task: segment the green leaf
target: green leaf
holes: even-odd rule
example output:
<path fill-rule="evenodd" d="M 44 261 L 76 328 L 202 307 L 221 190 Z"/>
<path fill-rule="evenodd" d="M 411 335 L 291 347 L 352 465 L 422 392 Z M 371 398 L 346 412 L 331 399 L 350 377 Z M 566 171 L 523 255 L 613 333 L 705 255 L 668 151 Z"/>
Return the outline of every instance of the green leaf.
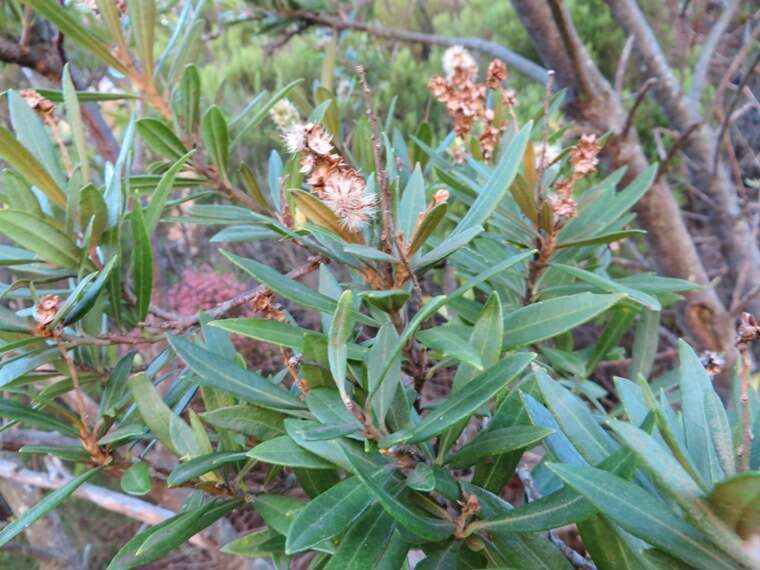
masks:
<path fill-rule="evenodd" d="M 401 196 L 398 213 L 397 226 L 397 230 L 402 233 L 406 241 L 410 241 L 414 228 L 418 220 L 418 216 L 425 210 L 425 184 L 421 168 L 417 163 L 408 181 Z"/>
<path fill-rule="evenodd" d="M 183 157 L 188 154 L 188 150 L 179 138 L 162 120 L 151 118 L 144 118 L 137 121 L 137 128 L 140 135 L 147 145 L 155 152 L 161 156 L 175 161 Z M 136 0 L 139 2 L 147 0 Z"/>
<path fill-rule="evenodd" d="M 176 353 L 199 377 L 196 381 L 203 386 L 209 386 L 237 396 L 246 401 L 271 409 L 303 409 L 305 405 L 301 401 L 259 375 L 241 368 L 217 355 L 178 337 L 167 337 L 169 344 Z"/>
<path fill-rule="evenodd" d="M 657 299 L 645 293 L 619 283 L 605 276 L 576 267 L 552 262 L 551 266 L 567 273 L 581 280 L 586 282 L 603 291 L 609 293 L 622 293 L 626 295 L 635 302 L 652 311 L 661 311 L 661 304 Z"/>
<path fill-rule="evenodd" d="M 66 199 L 62 190 L 48 172 L 34 157 L 29 151 L 17 141 L 13 134 L 4 128 L 0 126 L 0 157 L 6 161 L 14 168 L 29 182 L 38 188 L 56 205 L 62 208 L 66 206 Z"/>
<path fill-rule="evenodd" d="M 617 526 L 602 515 L 597 515 L 579 523 L 578 528 L 585 547 L 599 570 L 646 570 L 649 566 L 644 563 L 628 536 L 623 534 Z"/>
<path fill-rule="evenodd" d="M 472 465 L 482 458 L 511 451 L 529 448 L 555 431 L 547 428 L 532 426 L 514 426 L 505 428 L 485 431 L 480 433 L 476 437 L 457 452 L 451 455 L 446 459 L 446 463 L 453 469 L 463 468 Z"/>
<path fill-rule="evenodd" d="M 249 558 L 263 558 L 270 557 L 272 554 L 284 552 L 285 542 L 285 537 L 267 528 L 262 530 L 257 531 L 247 534 L 228 543 L 222 547 L 221 552 L 228 554 Z"/>
<path fill-rule="evenodd" d="M 550 464 L 550 469 L 568 485 L 583 495 L 602 513 L 630 533 L 702 570 L 735 569 L 735 565 L 715 548 L 710 546 L 705 535 L 674 515 L 664 504 L 633 483 L 621 479 L 607 472 L 589 466 Z"/>
<path fill-rule="evenodd" d="M 379 482 L 385 467 L 380 467 L 379 471 L 372 472 L 366 464 L 358 460 L 345 441 L 340 441 L 339 445 L 344 452 L 346 461 L 350 464 L 354 472 L 380 503 L 386 511 L 390 515 L 403 527 L 414 534 L 428 541 L 435 542 L 447 539 L 453 532 L 454 528 L 451 522 L 422 515 L 411 509 L 401 500 L 385 489 L 383 485 Z"/>
<path fill-rule="evenodd" d="M 3 361 L 0 367 L 0 387 L 6 386 L 19 378 L 43 365 L 58 359 L 60 355 L 58 348 L 50 348 L 46 350 L 35 350 Z"/>
<path fill-rule="evenodd" d="M 678 348 L 680 367 L 680 390 L 682 401 L 683 424 L 687 448 L 704 480 L 709 484 L 713 484 L 723 479 L 723 472 L 713 443 L 705 408 L 706 395 L 713 390 L 711 380 L 693 349 L 683 340 L 679 340 Z"/>
<path fill-rule="evenodd" d="M 280 465 L 290 467 L 296 467 L 312 469 L 334 469 L 335 465 L 308 451 L 299 445 L 286 435 L 269 440 L 256 445 L 253 449 L 248 452 L 248 457 L 267 463 L 274 465 Z"/>
<path fill-rule="evenodd" d="M 167 485 L 171 487 L 179 485 L 198 478 L 202 475 L 218 468 L 228 463 L 240 461 L 246 459 L 246 452 L 215 452 L 195 457 L 184 463 L 177 465 L 167 479 Z"/>
<path fill-rule="evenodd" d="M 88 181 L 90 177 L 89 170 L 89 164 L 84 131 L 84 125 L 81 114 L 77 93 L 71 77 L 69 63 L 64 66 L 62 78 L 62 87 L 63 97 L 67 121 L 71 127 L 73 140 L 79 162 L 81 164 L 83 180 Z"/>
<path fill-rule="evenodd" d="M 61 318 L 64 325 L 67 326 L 80 320 L 93 308 L 98 297 L 107 285 L 111 272 L 118 263 L 119 257 L 117 253 L 98 273 L 96 278 L 85 290 L 81 296 Z"/>
<path fill-rule="evenodd" d="M 23 512 L 21 516 L 9 523 L 0 530 L 0 546 L 5 545 L 16 536 L 31 526 L 32 524 L 52 511 L 69 496 L 75 492 L 81 485 L 94 477 L 100 470 L 100 468 L 95 468 L 87 471 L 77 477 L 72 479 L 60 488 L 46 495 L 40 502 Z"/>
<path fill-rule="evenodd" d="M 310 193 L 295 189 L 290 189 L 289 194 L 295 202 L 297 211 L 303 214 L 307 220 L 314 224 L 331 232 L 347 242 L 356 244 L 363 243 L 363 239 L 360 233 L 348 230 L 333 210 L 317 197 Z"/>
<path fill-rule="evenodd" d="M 469 228 L 460 232 L 450 234 L 438 245 L 431 250 L 420 257 L 413 264 L 413 268 L 421 268 L 433 264 L 454 253 L 462 248 L 484 231 L 483 226 L 477 225 Z"/>
<path fill-rule="evenodd" d="M 46 430 L 56 431 L 64 435 L 79 437 L 79 430 L 53 417 L 48 413 L 44 413 L 40 411 L 21 404 L 15 401 L 0 399 L 0 418 L 9 418 L 26 425 Z"/>
<path fill-rule="evenodd" d="M 91 184 L 88 184 L 79 190 L 79 203 L 78 203 L 80 227 L 85 228 L 92 222 L 91 236 L 92 244 L 99 244 L 102 235 L 108 224 L 108 211 L 101 191 Z"/>
<path fill-rule="evenodd" d="M 394 526 L 393 520 L 381 506 L 377 505 L 366 510 L 362 515 L 341 538 L 335 553 L 328 562 L 323 570 L 367 570 L 371 568 L 383 568 L 391 570 L 400 566 L 379 566 L 380 561 L 387 549 L 392 538 Z"/>
<path fill-rule="evenodd" d="M 642 230 L 637 230 L 624 230 L 602 234 L 587 238 L 568 241 L 559 241 L 557 245 L 557 249 L 605 244 L 625 239 L 629 237 L 641 236 L 646 234 L 646 232 Z"/>
<path fill-rule="evenodd" d="M 382 448 L 402 442 L 413 443 L 425 441 L 438 434 L 463 419 L 468 417 L 486 403 L 515 378 L 535 359 L 535 353 L 515 353 L 488 369 L 460 390 L 451 395 L 447 400 L 432 411 L 416 426 L 395 433 L 378 442 Z"/>
<path fill-rule="evenodd" d="M 141 205 L 138 199 L 135 199 L 134 207 L 131 216 L 131 221 L 134 244 L 133 262 L 134 290 L 137 300 L 136 308 L 138 321 L 143 322 L 149 313 L 153 284 L 153 256 L 149 234 L 146 227 Z"/>
<path fill-rule="evenodd" d="M 92 459 L 90 454 L 79 445 L 63 446 L 27 445 L 25 445 L 18 450 L 18 454 L 32 454 L 49 455 L 63 459 L 64 461 L 81 462 L 86 462 Z"/>
<path fill-rule="evenodd" d="M 227 173 L 229 158 L 229 135 L 226 120 L 220 108 L 213 104 L 203 115 L 201 126 L 201 134 L 206 148 L 214 164 L 223 178 L 227 180 Z"/>
<path fill-rule="evenodd" d="M 146 463 L 139 462 L 132 465 L 122 476 L 120 480 L 121 489 L 127 494 L 140 496 L 145 495 L 151 491 L 151 483 L 149 467 Z"/>
<path fill-rule="evenodd" d="M 154 36 L 156 20 L 156 0 L 128 0 L 128 10 L 133 33 L 135 39 L 140 62 L 142 65 L 143 72 L 148 78 L 152 77 L 154 65 Z"/>
<path fill-rule="evenodd" d="M 705 413 L 709 425 L 713 443 L 722 469 L 727 478 L 735 475 L 736 471 L 735 454 L 731 426 L 726 411 L 720 398 L 713 389 L 705 394 Z"/>
<path fill-rule="evenodd" d="M 588 462 L 595 465 L 607 458 L 617 447 L 613 440 L 596 421 L 587 406 L 576 396 L 552 378 L 542 369 L 538 369 L 535 374 L 544 399 L 556 419 L 562 427 L 562 431 Z"/>
<path fill-rule="evenodd" d="M 602 313 L 626 297 L 622 294 L 604 294 L 581 293 L 567 296 L 559 297 L 525 306 L 509 314 L 504 320 L 505 342 L 507 348 L 530 344 L 556 336 L 590 320 Z"/>
<path fill-rule="evenodd" d="M 36 253 L 40 260 L 69 269 L 75 269 L 79 267 L 80 252 L 71 238 L 55 226 L 40 218 L 28 213 L 10 209 L 0 210 L 0 233 L 4 234 L 19 245 Z M 0 141 L 0 149 L 2 146 L 2 141 Z"/>
<path fill-rule="evenodd" d="M 129 71 L 117 58 L 112 55 L 108 45 L 103 42 L 78 22 L 73 15 L 75 13 L 61 6 L 54 0 L 21 0 L 31 7 L 42 16 L 52 22 L 67 38 L 80 46 L 86 51 L 96 56 L 103 62 L 123 74 L 128 75 Z"/>
<path fill-rule="evenodd" d="M 100 401 L 98 418 L 105 417 L 115 418 L 120 405 L 126 394 L 128 389 L 127 381 L 137 352 L 133 351 L 124 356 L 113 366 L 109 377 L 105 384 Z"/>
<path fill-rule="evenodd" d="M 445 356 L 449 356 L 480 371 L 484 368 L 479 354 L 474 345 L 463 339 L 455 333 L 445 327 L 441 326 L 421 331 L 417 335 L 417 340 L 422 344 L 430 349 L 439 351 Z"/>
<path fill-rule="evenodd" d="M 346 290 L 340 296 L 330 328 L 328 338 L 328 357 L 331 373 L 343 400 L 350 401 L 346 386 L 347 343 L 353 327 L 352 310 L 352 294 L 350 290 Z"/>
<path fill-rule="evenodd" d="M 502 201 L 520 167 L 527 142 L 528 142 L 532 128 L 532 122 L 528 122 L 509 142 L 491 173 L 489 178 L 477 198 L 457 225 L 453 233 L 458 234 L 470 229 L 484 224 Z"/>
<path fill-rule="evenodd" d="M 248 130 L 261 122 L 265 118 L 268 116 L 269 112 L 276 104 L 280 100 L 284 97 L 295 87 L 301 83 L 304 79 L 296 79 L 275 92 L 269 100 L 244 126 L 239 129 L 232 142 L 233 147 L 237 144 L 241 138 Z"/>
<path fill-rule="evenodd" d="M 368 398 L 376 419 L 380 425 L 384 425 L 386 416 L 392 405 L 397 390 L 401 381 L 401 359 L 399 355 L 392 352 L 398 340 L 398 335 L 392 323 L 386 323 L 379 329 L 367 357 Z M 381 382 L 380 373 L 389 362 L 391 363 L 389 370 Z"/>
<path fill-rule="evenodd" d="M 172 107 L 180 122 L 187 133 L 195 134 L 199 121 L 199 115 L 201 83 L 200 75 L 196 66 L 191 64 L 185 67 L 179 82 L 172 93 Z"/>
<path fill-rule="evenodd" d="M 283 423 L 283 415 L 267 409 L 247 404 L 222 407 L 202 413 L 201 418 L 209 424 L 215 427 L 234 431 L 253 436 L 259 440 L 266 440 L 285 434 Z"/>
<path fill-rule="evenodd" d="M 141 372 L 131 377 L 128 382 L 134 400 L 143 420 L 157 438 L 171 451 L 176 455 L 182 455 L 181 451 L 176 448 L 171 436 L 171 420 L 174 415 L 171 410 L 166 404 L 148 376 Z"/>
<path fill-rule="evenodd" d="M 172 165 L 163 175 L 151 196 L 148 206 L 145 212 L 145 224 L 148 235 L 152 235 L 157 226 L 168 199 L 174 187 L 174 183 L 177 175 L 184 167 L 187 161 L 194 153 L 196 149 L 193 149 L 175 161 Z"/>
<path fill-rule="evenodd" d="M 747 539 L 758 532 L 760 528 L 760 472 L 754 471 L 748 471 L 728 478 L 716 484 L 709 496 L 708 500 L 715 513 L 742 538 Z"/>
<path fill-rule="evenodd" d="M 345 424 L 352 424 L 357 430 L 362 426 L 355 417 L 348 411 L 339 394 L 334 388 L 316 388 L 309 391 L 306 397 L 306 402 L 309 409 L 319 421 L 327 426 Z"/>
<path fill-rule="evenodd" d="M 107 570 L 125 570 L 142 566 L 160 558 L 202 530 L 210 526 L 220 518 L 226 515 L 241 503 L 238 499 L 211 503 L 180 513 L 164 521 L 141 532 L 124 545 L 108 565 Z"/>
<path fill-rule="evenodd" d="M 412 256 L 425 244 L 442 220 L 444 220 L 448 211 L 448 203 L 442 203 L 434 206 L 421 222 L 416 227 L 408 241 L 409 243 L 407 255 Z"/>
<path fill-rule="evenodd" d="M 8 90 L 8 101 L 12 124 L 19 143 L 29 150 L 35 158 L 53 178 L 59 188 L 65 188 L 67 183 L 66 177 L 61 168 L 56 149 L 49 137 L 48 131 L 40 118 L 21 95 L 16 90 Z"/>
<path fill-rule="evenodd" d="M 292 497 L 277 495 L 259 495 L 256 499 L 255 508 L 270 528 L 279 533 L 285 535 L 289 534 L 289 528 L 298 512 L 304 508 L 305 503 Z"/>
<path fill-rule="evenodd" d="M 636 325 L 633 344 L 631 365 L 629 371 L 629 377 L 635 379 L 641 376 L 648 378 L 655 360 L 659 338 L 660 312 L 644 309 L 641 312 Z"/>
<path fill-rule="evenodd" d="M 287 554 L 292 554 L 306 550 L 323 541 L 338 535 L 354 523 L 374 501 L 372 493 L 364 485 L 358 477 L 350 477 L 335 485 L 310 502 L 298 513 L 289 530 L 285 549 Z"/>

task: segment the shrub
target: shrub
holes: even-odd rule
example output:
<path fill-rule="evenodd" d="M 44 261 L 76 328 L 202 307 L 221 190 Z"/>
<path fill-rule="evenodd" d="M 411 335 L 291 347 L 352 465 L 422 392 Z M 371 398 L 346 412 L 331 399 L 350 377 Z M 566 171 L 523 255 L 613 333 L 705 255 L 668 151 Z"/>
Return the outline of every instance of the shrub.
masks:
<path fill-rule="evenodd" d="M 140 496 L 160 485 L 193 489 L 180 513 L 140 532 L 121 547 L 108 568 L 131 568 L 153 562 L 235 510 L 255 509 L 266 525 L 223 546 L 222 551 L 245 557 L 271 557 L 280 567 L 308 553 L 313 568 L 402 568 L 410 548 L 426 553 L 418 568 L 681 568 L 758 567 L 749 540 L 758 533 L 760 482 L 756 470 L 760 459 L 741 438 L 751 426 L 747 414 L 727 413 L 696 353 L 682 341 L 675 384 L 650 383 L 661 311 L 693 284 L 648 274 L 611 273 L 610 244 L 637 237 L 631 209 L 655 179 L 654 166 L 619 190 L 622 170 L 597 180 L 597 156 L 605 140 L 589 134 L 569 143 L 556 115 L 563 94 L 557 93 L 531 121 L 518 119 L 498 62 L 483 76 L 461 50 L 446 53 L 446 76 L 432 80 L 430 89 L 451 116 L 456 131 L 440 142 L 424 127 L 413 136 L 382 130 L 373 110 L 350 129 L 336 98 L 322 86 L 312 93 L 306 122 L 285 103 L 288 87 L 233 117 L 200 99 L 200 76 L 186 50 L 195 36 L 178 34 L 159 58 L 153 52 L 154 2 L 128 1 L 134 56 L 112 4 L 98 1 L 114 50 L 52 0 L 28 2 L 94 57 L 124 75 L 146 106 L 123 130 L 117 162 L 107 165 L 87 146 L 79 102 L 133 95 L 77 93 L 65 68 L 61 91 L 7 92 L 13 132 L 0 128 L 0 154 L 10 167 L 4 173 L 0 231 L 14 243 L 0 249 L 13 281 L 2 293 L 9 305 L 0 309 L 3 430 L 18 424 L 76 439 L 76 445 L 25 446 L 21 454 L 58 456 L 78 474 L 0 531 L 4 545 L 88 481 L 119 479 L 123 492 Z M 206 312 L 169 311 L 154 304 L 154 254 L 151 244 L 160 223 L 222 226 L 213 242 L 287 241 L 306 252 L 306 262 L 284 273 L 259 260 L 220 250 L 240 275 L 259 283 L 243 292 L 231 279 L 208 280 L 224 301 L 209 307 L 209 292 L 187 290 L 204 277 L 194 273 L 173 295 L 206 305 Z M 264 185 L 246 164 L 236 165 L 230 151 L 242 134 L 260 124 L 273 108 L 289 154 L 271 153 Z M 589 380 L 602 360 L 624 356 L 623 336 L 633 330 L 628 379 L 615 378 L 614 393 Z M 242 336 L 268 344 L 274 369 L 255 371 L 231 341 Z M 148 451 L 157 443 L 177 458 L 170 473 L 150 464 Z M 577 553 L 555 530 L 575 524 L 590 560 Z M 593 344 L 576 348 L 573 334 L 582 326 L 600 330 Z M 525 497 L 502 498 L 502 490 L 518 474 Z M 736 394 L 736 410 L 756 411 L 756 395 Z M 372 91 L 360 69 L 361 95 L 372 109 Z M 189 202 L 182 216 L 166 217 L 167 211 Z M 298 324 L 295 310 L 318 317 Z M 138 139 L 150 160 L 136 160 Z M 317 272 L 316 288 L 299 280 Z M 195 30 L 188 10 L 181 29 Z M 62 139 L 62 117 L 72 140 Z M 745 321 L 748 340 L 758 331 Z"/>

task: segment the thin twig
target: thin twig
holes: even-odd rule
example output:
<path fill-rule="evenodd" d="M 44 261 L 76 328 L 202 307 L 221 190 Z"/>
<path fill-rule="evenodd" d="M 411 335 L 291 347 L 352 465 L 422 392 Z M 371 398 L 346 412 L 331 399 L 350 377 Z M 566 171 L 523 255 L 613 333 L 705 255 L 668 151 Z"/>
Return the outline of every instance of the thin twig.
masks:
<path fill-rule="evenodd" d="M 701 126 L 702 122 L 697 122 L 690 126 L 673 144 L 668 151 L 667 155 L 660 164 L 655 179 L 655 183 L 664 175 L 667 173 L 676 155 L 686 143 L 691 135 L 695 130 Z"/>
<path fill-rule="evenodd" d="M 375 170 L 380 196 L 382 216 L 381 220 L 382 224 L 381 240 L 383 245 L 383 249 L 387 254 L 393 251 L 393 237 L 395 233 L 391 209 L 391 197 L 386 173 L 382 159 L 382 146 L 377 117 L 373 108 L 372 95 L 363 66 L 356 66 L 356 70 L 361 82 L 367 117 L 370 125 L 370 130 L 373 146 L 373 153 L 375 165 Z"/>
<path fill-rule="evenodd" d="M 86 437 L 90 434 L 88 422 L 88 416 L 80 385 L 78 372 L 69 352 L 64 343 L 61 339 L 56 339 L 57 346 L 67 365 L 75 392 L 75 399 L 77 410 L 80 420 L 83 437 Z"/>
<path fill-rule="evenodd" d="M 758 39 L 760 38 L 760 23 L 753 28 L 753 29 L 746 40 L 737 52 L 720 80 L 711 104 L 711 114 L 716 115 L 719 107 L 722 103 L 723 95 L 730 82 L 745 59 L 748 55 Z"/>
<path fill-rule="evenodd" d="M 742 437 L 742 442 L 740 452 L 740 464 L 739 471 L 743 472 L 749 470 L 752 441 L 752 432 L 749 395 L 751 362 L 749 346 L 745 345 L 744 347 L 740 347 L 741 359 L 740 397 L 741 411 Z"/>
<path fill-rule="evenodd" d="M 547 166 L 546 161 L 546 154 L 548 145 L 549 109 L 553 83 L 555 73 L 553 69 L 547 72 L 548 77 L 546 83 L 543 104 L 543 109 L 544 113 L 542 129 L 542 143 L 541 154 L 537 171 L 538 192 L 539 201 L 543 200 L 543 180 L 545 172 Z"/>
<path fill-rule="evenodd" d="M 621 138 L 625 138 L 633 124 L 633 120 L 636 113 L 640 106 L 643 102 L 646 95 L 651 88 L 659 81 L 655 77 L 650 77 L 646 81 L 637 94 L 635 101 L 627 116 L 625 124 L 621 134 Z"/>
<path fill-rule="evenodd" d="M 549 0 L 549 5 L 554 21 L 566 50 L 572 64 L 580 87 L 581 95 L 585 98 L 591 99 L 594 92 L 593 86 L 587 72 L 587 67 L 584 63 L 579 44 L 579 40 L 576 32 L 566 8 L 561 0 Z"/>
<path fill-rule="evenodd" d="M 615 75 L 614 84 L 614 88 L 617 95 L 620 96 L 623 91 L 625 74 L 635 41 L 635 36 L 629 35 L 622 51 Z"/>

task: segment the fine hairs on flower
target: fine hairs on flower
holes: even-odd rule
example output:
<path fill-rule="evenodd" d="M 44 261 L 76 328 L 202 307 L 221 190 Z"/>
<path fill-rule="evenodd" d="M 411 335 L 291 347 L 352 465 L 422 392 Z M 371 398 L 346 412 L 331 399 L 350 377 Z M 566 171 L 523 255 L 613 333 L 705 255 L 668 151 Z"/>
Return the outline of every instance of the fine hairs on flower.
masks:
<path fill-rule="evenodd" d="M 308 123 L 295 123 L 290 126 L 283 136 L 288 152 L 292 154 L 301 153 L 301 172 L 307 176 L 307 181 L 312 190 L 336 215 L 344 227 L 353 232 L 360 231 L 368 225 L 375 213 L 377 201 L 376 195 L 369 193 L 364 180 L 358 171 L 346 163 L 342 156 L 333 147 L 331 135 L 318 124 Z"/>

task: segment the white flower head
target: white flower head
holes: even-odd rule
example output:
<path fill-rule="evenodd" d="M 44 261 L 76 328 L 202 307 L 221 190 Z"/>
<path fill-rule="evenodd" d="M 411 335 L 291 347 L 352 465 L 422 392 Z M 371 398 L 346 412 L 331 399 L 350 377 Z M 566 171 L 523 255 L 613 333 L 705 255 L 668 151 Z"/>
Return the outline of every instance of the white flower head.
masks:
<path fill-rule="evenodd" d="M 323 129 L 320 125 L 308 124 L 307 127 L 307 132 L 306 143 L 309 149 L 318 155 L 325 156 L 331 152 L 333 147 L 331 140 L 332 136 Z"/>
<path fill-rule="evenodd" d="M 442 65 L 448 79 L 450 80 L 456 75 L 459 70 L 466 78 L 473 80 L 477 77 L 478 69 L 477 63 L 470 53 L 461 46 L 453 46 L 444 51 L 442 58 Z"/>
<path fill-rule="evenodd" d="M 277 127 L 282 133 L 286 133 L 291 127 L 301 121 L 299 113 L 295 106 L 287 99 L 280 99 L 271 109 L 269 113 L 271 118 Z"/>
<path fill-rule="evenodd" d="M 351 231 L 357 231 L 365 227 L 374 215 L 376 203 L 376 196 L 367 192 L 364 180 L 355 173 L 338 171 L 328 177 L 325 184 L 323 197 L 324 201 L 335 213 L 343 225 Z"/>
<path fill-rule="evenodd" d="M 286 147 L 289 153 L 294 154 L 305 149 L 306 145 L 306 138 L 308 125 L 297 123 L 292 125 L 284 132 L 283 137 Z"/>

